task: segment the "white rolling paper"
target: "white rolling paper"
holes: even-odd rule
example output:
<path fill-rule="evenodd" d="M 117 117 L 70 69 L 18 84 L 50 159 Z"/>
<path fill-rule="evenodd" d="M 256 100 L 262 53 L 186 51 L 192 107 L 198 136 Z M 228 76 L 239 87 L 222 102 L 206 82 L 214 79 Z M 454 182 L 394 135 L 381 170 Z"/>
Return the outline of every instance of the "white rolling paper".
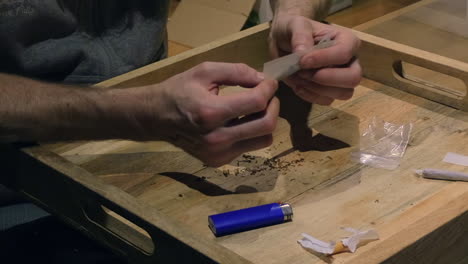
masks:
<path fill-rule="evenodd" d="M 273 60 L 265 63 L 263 68 L 263 72 L 267 79 L 281 80 L 291 75 L 301 69 L 299 63 L 302 56 L 309 52 L 313 50 L 326 48 L 332 46 L 335 42 L 328 36 L 326 36 L 321 40 L 310 50 L 306 52 L 297 53 L 293 53 Z"/>

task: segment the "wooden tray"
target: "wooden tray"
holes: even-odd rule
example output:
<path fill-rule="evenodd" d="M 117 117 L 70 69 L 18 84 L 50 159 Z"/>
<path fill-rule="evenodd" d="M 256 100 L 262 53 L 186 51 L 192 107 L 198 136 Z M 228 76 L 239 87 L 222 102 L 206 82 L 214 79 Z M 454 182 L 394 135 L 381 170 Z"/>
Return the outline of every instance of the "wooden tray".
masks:
<path fill-rule="evenodd" d="M 279 122 L 273 146 L 240 157 L 230 165 L 217 169 L 204 167 L 200 162 L 176 148 L 163 142 L 140 143 L 120 140 L 93 142 L 60 143 L 21 148 L 5 145 L 0 152 L 9 184 L 84 233 L 108 246 L 134 263 L 172 262 L 177 263 L 217 262 L 222 263 L 374 263 L 454 263 L 465 258 L 468 183 L 426 180 L 415 176 L 414 170 L 429 167 L 468 172 L 466 168 L 443 163 L 442 159 L 448 151 L 464 153 L 468 135 L 468 115 L 456 108 L 467 109 L 466 96 L 455 96 L 404 78 L 395 66 L 403 60 L 468 81 L 468 64 L 356 31 L 363 44 L 359 55 L 366 76 L 350 101 L 335 101 L 330 107 L 305 104 L 288 95 L 288 90 L 281 90 L 283 116 L 289 116 L 295 127 L 311 127 L 315 133 L 301 142 L 307 151 L 299 152 L 291 147 L 289 123 L 282 118 Z M 99 86 L 122 88 L 159 82 L 204 61 L 244 62 L 258 69 L 268 59 L 266 41 L 269 25 L 260 25 L 211 44 L 206 45 L 99 84 Z M 372 168 L 350 161 L 350 153 L 360 145 L 360 136 L 374 115 L 389 122 L 414 124 L 411 141 L 399 168 L 392 171 Z M 290 202 L 295 212 L 291 222 L 218 238 L 214 237 L 207 225 L 207 215 L 277 201 Z M 363 246 L 355 254 L 345 253 L 329 257 L 304 251 L 296 242 L 303 231 L 324 240 L 337 240 L 347 234 L 339 227 L 374 228 L 379 232 L 381 239 Z"/>

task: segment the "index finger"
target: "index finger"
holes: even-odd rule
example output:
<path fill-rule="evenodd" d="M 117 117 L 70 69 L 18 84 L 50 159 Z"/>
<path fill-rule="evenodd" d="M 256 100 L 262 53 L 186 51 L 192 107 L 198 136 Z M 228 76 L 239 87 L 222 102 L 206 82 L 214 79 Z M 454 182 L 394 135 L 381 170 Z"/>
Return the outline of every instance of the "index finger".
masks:
<path fill-rule="evenodd" d="M 239 85 L 245 87 L 253 87 L 258 84 L 264 79 L 261 74 L 251 67 L 245 64 L 241 63 L 234 63 L 212 62 L 205 62 L 200 64 L 192 69 L 196 77 L 197 77 L 203 82 L 207 85 L 215 84 L 218 85 Z"/>
<path fill-rule="evenodd" d="M 217 96 L 218 103 L 225 109 L 222 114 L 223 120 L 227 120 L 241 116 L 259 112 L 265 110 L 267 107 L 269 102 L 274 95 L 277 89 L 278 85 L 277 81 L 271 80 L 265 80 L 255 87 L 245 91 L 229 95 L 223 96 Z"/>
<path fill-rule="evenodd" d="M 300 65 L 302 69 L 314 69 L 326 67 L 331 66 L 342 65 L 347 63 L 354 57 L 358 50 L 360 45 L 360 41 L 351 31 L 341 30 L 337 32 L 334 40 L 335 44 L 330 47 L 322 49 L 314 50 L 307 54 L 303 56 L 300 61 Z"/>

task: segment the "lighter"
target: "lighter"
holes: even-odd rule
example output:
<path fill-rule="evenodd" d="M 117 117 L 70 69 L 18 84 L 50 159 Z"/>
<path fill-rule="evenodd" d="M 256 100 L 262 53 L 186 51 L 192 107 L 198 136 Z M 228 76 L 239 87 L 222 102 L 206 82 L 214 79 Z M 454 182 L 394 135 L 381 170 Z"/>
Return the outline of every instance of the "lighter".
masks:
<path fill-rule="evenodd" d="M 262 227 L 281 223 L 292 220 L 293 211 L 291 206 L 286 203 L 273 203 L 269 204 L 253 207 L 223 213 L 209 216 L 208 220 L 210 228 L 216 236 L 221 236 Z"/>

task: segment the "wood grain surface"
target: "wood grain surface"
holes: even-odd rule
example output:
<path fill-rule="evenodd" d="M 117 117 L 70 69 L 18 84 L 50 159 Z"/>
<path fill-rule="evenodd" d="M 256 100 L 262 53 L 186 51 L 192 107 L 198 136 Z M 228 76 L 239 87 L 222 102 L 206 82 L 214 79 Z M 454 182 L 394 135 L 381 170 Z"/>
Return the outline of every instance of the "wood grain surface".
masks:
<path fill-rule="evenodd" d="M 464 142 L 468 140 L 468 114 L 447 105 L 447 95 L 426 96 L 424 89 L 411 90 L 382 80 L 363 79 L 351 101 L 335 101 L 331 106 L 312 105 L 299 100 L 285 87 L 281 87 L 277 95 L 282 103 L 281 118 L 274 133 L 274 143 L 271 147 L 243 155 L 228 165 L 218 168 L 209 168 L 183 151 L 163 142 L 136 142 L 119 140 L 96 142 L 57 143 L 22 150 L 39 162 L 38 171 L 48 166 L 54 169 L 55 184 L 64 187 L 58 194 L 66 197 L 69 192 L 74 205 L 87 212 L 95 212 L 91 222 L 88 214 L 84 216 L 52 198 L 56 195 L 41 188 L 37 179 L 31 184 L 23 183 L 23 192 L 28 193 L 28 189 L 49 199 L 50 205 L 59 214 L 66 212 L 67 220 L 88 231 L 96 231 L 105 243 L 124 254 L 129 250 L 129 259 L 134 261 L 143 259 L 133 247 L 150 250 L 144 237 L 149 235 L 155 243 L 154 252 L 167 252 L 163 244 L 177 241 L 207 255 L 209 259 L 225 263 L 454 263 L 466 261 L 466 211 L 468 207 L 468 184 L 423 179 L 415 175 L 414 169 L 434 168 L 468 172 L 468 168 L 441 162 L 448 151 L 467 155 Z M 258 69 L 267 58 L 266 45 L 268 25 L 261 25 L 210 44 L 202 46 L 100 84 L 104 88 L 122 88 L 159 82 L 174 74 L 185 70 L 205 59 L 218 59 L 224 61 L 242 61 Z M 465 63 L 362 33 L 357 33 L 364 43 L 360 55 L 366 76 L 393 78 L 386 70 L 394 61 L 403 60 L 465 80 L 468 67 Z M 374 117 L 397 124 L 411 123 L 413 127 L 410 142 L 399 167 L 393 171 L 368 167 L 350 160 L 351 153 L 361 148 L 361 135 Z M 291 222 L 218 238 L 214 237 L 207 225 L 207 215 L 278 201 L 290 202 L 294 209 L 294 218 Z M 381 239 L 362 246 L 355 254 L 343 253 L 332 257 L 308 252 L 296 243 L 303 231 L 326 241 L 340 239 L 347 234 L 340 227 L 373 228 L 379 232 Z M 117 215 L 121 215 L 147 232 L 127 226 L 124 221 L 116 222 Z M 244 88 L 227 86 L 221 93 L 234 93 Z M 96 205 L 102 204 L 114 212 L 97 210 Z M 48 206 L 40 197 L 34 196 L 38 203 Z M 403 12 L 390 17 L 389 21 L 399 17 Z M 379 62 L 379 55 L 390 59 Z M 23 171 L 22 177 L 27 178 L 30 173 Z M 95 208 L 90 211 L 82 203 Z"/>
<path fill-rule="evenodd" d="M 201 239 L 213 242 L 254 263 L 330 263 L 377 263 L 388 260 L 420 258 L 420 251 L 403 250 L 421 242 L 427 248 L 432 243 L 443 244 L 440 248 L 424 251 L 425 259 L 440 259 L 449 244 L 462 237 L 465 227 L 459 225 L 445 226 L 464 214 L 467 205 L 463 202 L 468 190 L 468 184 L 428 180 L 417 177 L 413 170 L 428 167 L 462 171 L 468 169 L 441 162 L 447 151 L 465 153 L 463 142 L 467 140 L 468 118 L 465 113 L 448 106 L 366 79 L 358 87 L 352 100 L 335 102 L 329 107 L 311 105 L 297 100 L 288 89 L 281 88 L 278 95 L 282 103 L 282 117 L 275 132 L 275 142 L 271 147 L 241 156 L 229 165 L 219 168 L 208 168 L 187 154 L 162 142 L 140 143 L 127 141 L 91 142 L 64 146 L 59 144 L 48 147 L 107 183 L 116 186 L 159 213 L 186 226 Z M 253 67 L 267 57 L 254 51 L 265 49 L 266 24 L 211 44 L 171 58 L 170 64 L 164 61 L 103 83 L 103 87 L 114 86 L 121 87 L 155 81 L 197 63 L 199 56 L 225 56 L 227 50 L 235 49 L 236 59 L 247 58 Z M 367 167 L 352 161 L 349 155 L 360 147 L 360 136 L 374 117 L 399 124 L 412 123 L 413 128 L 411 141 L 399 168 L 392 171 Z M 207 215 L 277 201 L 286 201 L 293 205 L 295 216 L 292 222 L 219 238 L 215 238 L 207 226 Z M 381 240 L 366 245 L 354 254 L 345 253 L 332 257 L 306 252 L 295 242 L 303 231 L 325 240 L 336 240 L 347 234 L 339 228 L 347 226 L 361 229 L 374 228 L 380 232 Z M 381 41 L 381 46 L 395 54 L 408 52 L 404 46 L 359 33 L 364 44 L 362 52 L 363 66 L 373 62 L 376 52 L 370 45 Z M 451 235 L 423 239 L 440 228 L 450 231 Z M 447 65 L 441 63 L 439 70 L 448 67 L 466 69 L 464 64 Z M 242 88 L 230 87 L 222 92 L 235 92 Z M 430 54 L 411 54 L 422 58 Z M 428 62 L 440 58 L 435 54 Z"/>
<path fill-rule="evenodd" d="M 327 20 L 332 23 L 351 28 L 367 22 L 417 2 L 420 0 L 354 0 L 352 6 L 336 13 L 328 17 Z M 169 41 L 169 56 L 173 56 L 193 48 L 173 41 Z M 170 15 L 176 9 L 179 1 L 177 0 L 171 0 Z"/>

